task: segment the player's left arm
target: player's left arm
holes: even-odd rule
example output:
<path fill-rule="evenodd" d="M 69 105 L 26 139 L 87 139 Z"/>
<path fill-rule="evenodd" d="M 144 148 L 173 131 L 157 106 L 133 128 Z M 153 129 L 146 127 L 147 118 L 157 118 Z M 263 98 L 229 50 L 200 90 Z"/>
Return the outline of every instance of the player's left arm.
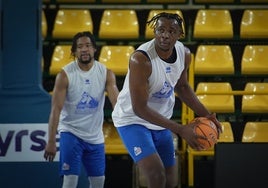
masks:
<path fill-rule="evenodd" d="M 191 61 L 191 54 L 189 49 L 187 48 L 185 48 L 185 66 L 180 78 L 179 79 L 175 87 L 175 91 L 177 95 L 180 99 L 183 102 L 189 107 L 199 116 L 205 117 L 206 116 L 210 114 L 209 110 L 200 102 L 191 86 L 189 85 L 188 78 L 188 72 L 187 74 Z"/>
<path fill-rule="evenodd" d="M 178 82 L 175 87 L 175 91 L 177 95 L 180 99 L 183 102 L 189 107 L 199 116 L 203 117 L 207 117 L 213 121 L 215 123 L 221 133 L 221 126 L 219 122 L 216 117 L 216 115 L 215 113 L 211 113 L 200 101 L 197 97 L 194 91 L 190 85 L 189 86 L 188 77 L 188 71 L 191 61 L 191 53 L 189 49 L 185 47 L 185 67 L 180 78 L 179 78 Z"/>
<path fill-rule="evenodd" d="M 111 103 L 113 108 L 114 108 L 114 107 L 116 103 L 119 92 L 116 82 L 116 77 L 114 73 L 115 72 L 113 72 L 109 69 L 107 69 L 106 84 L 106 89 L 108 96 L 109 99 Z"/>

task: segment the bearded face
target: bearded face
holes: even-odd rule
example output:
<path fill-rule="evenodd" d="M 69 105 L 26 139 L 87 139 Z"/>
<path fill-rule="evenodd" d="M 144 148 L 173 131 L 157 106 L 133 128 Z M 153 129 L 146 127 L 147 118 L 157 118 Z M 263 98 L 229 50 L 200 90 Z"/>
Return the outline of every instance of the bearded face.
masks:
<path fill-rule="evenodd" d="M 85 64 L 89 64 L 91 61 L 93 57 L 88 53 L 83 53 L 85 54 L 82 54 L 78 57 L 77 58 L 80 63 Z"/>
<path fill-rule="evenodd" d="M 96 50 L 91 41 L 90 38 L 84 36 L 84 37 L 79 38 L 77 41 L 77 46 L 75 54 L 76 57 L 78 62 L 85 65 L 90 63 L 94 61 L 94 55 L 96 51 Z"/>

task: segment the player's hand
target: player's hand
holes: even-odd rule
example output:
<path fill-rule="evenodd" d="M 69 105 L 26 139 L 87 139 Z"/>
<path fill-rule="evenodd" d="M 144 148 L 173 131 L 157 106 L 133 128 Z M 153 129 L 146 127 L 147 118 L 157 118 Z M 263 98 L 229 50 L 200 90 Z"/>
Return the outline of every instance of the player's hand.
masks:
<path fill-rule="evenodd" d="M 192 122 L 186 125 L 182 126 L 182 130 L 180 136 L 184 139 L 185 139 L 188 145 L 192 148 L 196 150 L 203 150 L 205 149 L 200 143 L 198 140 L 199 139 L 203 139 L 207 140 L 208 139 L 204 136 L 199 135 L 195 134 L 194 130 L 196 125 L 197 125 L 197 122 L 193 121 L 195 122 Z"/>
<path fill-rule="evenodd" d="M 52 162 L 54 159 L 57 151 L 56 144 L 48 143 L 46 146 L 45 150 L 44 155 L 45 160 L 49 160 L 47 161 Z"/>
<path fill-rule="evenodd" d="M 217 120 L 216 113 L 212 113 L 206 116 L 206 117 L 212 121 L 214 121 L 212 122 L 216 125 L 218 132 L 218 139 L 221 132 L 222 134 L 222 127 L 221 123 Z"/>

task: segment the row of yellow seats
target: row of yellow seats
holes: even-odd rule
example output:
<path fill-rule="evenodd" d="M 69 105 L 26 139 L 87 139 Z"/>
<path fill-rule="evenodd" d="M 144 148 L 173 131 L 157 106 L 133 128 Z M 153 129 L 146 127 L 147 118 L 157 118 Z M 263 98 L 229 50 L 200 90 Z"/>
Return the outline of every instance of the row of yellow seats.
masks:
<path fill-rule="evenodd" d="M 126 73 L 128 68 L 128 63 L 130 55 L 134 52 L 135 48 L 134 47 L 130 45 L 120 46 L 114 45 L 108 46 L 102 46 L 101 51 L 100 49 L 99 61 L 107 66 L 107 68 L 111 69 L 118 76 L 125 76 Z M 60 71 L 63 66 L 72 61 L 74 60 L 70 58 L 71 49 L 71 45 L 57 45 L 54 49 L 52 56 L 49 72 L 50 75 L 54 76 Z"/>
<path fill-rule="evenodd" d="M 234 74 L 234 62 L 230 46 L 226 45 L 200 45 L 197 50 L 195 56 L 193 56 L 194 70 L 194 75 L 218 75 L 216 74 L 225 75 L 223 74 L 230 75 Z M 247 45 L 244 49 L 243 55 L 241 61 L 241 74 L 246 75 L 268 75 L 268 45 Z M 128 67 L 128 60 L 132 52 L 136 49 L 130 45 L 107 45 L 102 47 L 100 53 L 99 57 L 99 61 L 106 65 L 110 69 L 114 71 L 116 75 L 124 76 L 126 74 Z M 52 56 L 50 68 L 50 75 L 55 75 L 58 73 L 62 66 L 71 61 L 70 56 L 70 45 L 57 45 L 54 49 Z"/>
<path fill-rule="evenodd" d="M 136 12 L 135 10 L 104 10 L 102 17 L 98 34 L 99 38 L 106 39 L 112 38 L 117 39 L 128 39 L 130 38 L 135 39 L 139 39 L 139 24 Z M 57 13 L 54 23 L 52 34 L 52 38 L 65 39 L 70 39 L 76 32 L 87 30 L 93 32 L 93 23 L 90 11 L 82 9 L 60 9 Z M 43 37 L 47 37 L 47 29 L 46 16 L 43 10 L 42 17 L 42 33 Z M 146 27 L 146 38 L 153 38 L 153 33 L 152 28 Z M 153 10 L 149 12 L 148 20 L 163 10 Z M 177 10 L 164 10 L 167 12 L 176 13 L 182 16 L 181 11 Z"/>
<path fill-rule="evenodd" d="M 98 0 L 43 0 L 44 3 L 54 2 L 61 3 L 91 3 L 98 2 Z M 197 3 L 235 3 L 238 1 L 236 0 L 195 0 L 192 2 Z M 186 3 L 189 1 L 187 0 L 149 0 L 145 0 L 147 4 L 148 3 Z M 143 0 L 99 0 L 103 3 L 138 3 L 143 2 Z M 239 0 L 240 3 L 268 3 L 268 0 Z"/>
<path fill-rule="evenodd" d="M 214 10 L 212 9 L 206 9 L 202 10 L 198 10 L 194 25 L 193 33 L 193 37 L 198 39 L 199 38 L 220 38 L 218 39 L 226 38 L 230 39 L 234 37 L 233 24 L 232 18 L 229 10 L 225 9 Z M 241 22 L 240 23 L 240 38 L 268 38 L 268 9 L 255 9 L 253 10 L 244 10 Z"/>
<path fill-rule="evenodd" d="M 111 10 L 105 9 L 101 19 L 98 37 L 102 39 L 139 39 L 139 22 L 135 10 Z M 198 10 L 194 25 L 193 34 L 193 38 L 233 38 L 234 36 L 232 19 L 229 10 L 225 9 L 221 9 L 217 10 L 213 9 L 201 9 L 203 10 Z M 60 9 L 57 13 L 54 24 L 52 34 L 52 38 L 71 38 L 76 31 L 87 30 L 93 32 L 93 21 L 89 10 L 73 9 Z M 255 10 L 244 10 L 243 16 L 241 21 L 240 30 L 240 38 L 268 38 L 268 10 Z M 147 19 L 148 20 L 156 14 L 163 11 L 177 13 L 183 17 L 181 10 L 151 10 Z M 45 15 L 43 11 L 42 22 L 42 31 L 43 37 L 47 36 L 47 27 Z M 145 31 L 145 38 L 152 38 L 152 29 L 146 26 Z"/>
<path fill-rule="evenodd" d="M 241 112 L 244 113 L 251 113 L 249 114 L 256 113 L 268 113 L 268 82 L 249 82 L 245 84 L 244 90 L 232 90 L 232 85 L 228 82 L 201 82 L 197 84 L 196 92 L 197 96 L 202 103 L 210 110 L 214 112 L 221 113 L 234 113 L 236 109 L 235 108 L 235 100 L 234 95 L 238 95 L 242 96 Z"/>
<path fill-rule="evenodd" d="M 268 0 L 193 0 L 194 3 L 214 3 L 212 4 L 219 3 L 268 3 Z"/>
<path fill-rule="evenodd" d="M 235 69 L 233 56 L 231 48 L 229 45 L 199 45 L 195 54 L 194 61 L 194 75 L 232 75 L 235 73 Z M 268 49 L 268 45 L 245 45 L 242 56 L 240 61 L 241 67 L 240 73 L 243 75 L 268 75 L 268 55 L 267 57 Z"/>
<path fill-rule="evenodd" d="M 268 142 L 268 122 L 247 122 L 245 125 L 242 135 L 242 142 Z M 188 185 L 190 186 L 194 186 L 194 161 L 196 156 L 214 156 L 214 148 L 209 149 L 211 150 L 203 151 L 198 151 L 191 149 L 189 146 L 187 151 L 188 153 Z M 234 142 L 234 137 L 231 125 L 229 122 L 221 122 L 222 126 L 223 132 L 220 136 L 218 142 Z"/>
<path fill-rule="evenodd" d="M 94 3 L 98 2 L 105 3 L 139 3 L 143 2 L 148 3 L 186 3 L 188 0 L 156 0 L 42 0 L 42 2 L 47 3 L 53 2 L 62 3 Z"/>

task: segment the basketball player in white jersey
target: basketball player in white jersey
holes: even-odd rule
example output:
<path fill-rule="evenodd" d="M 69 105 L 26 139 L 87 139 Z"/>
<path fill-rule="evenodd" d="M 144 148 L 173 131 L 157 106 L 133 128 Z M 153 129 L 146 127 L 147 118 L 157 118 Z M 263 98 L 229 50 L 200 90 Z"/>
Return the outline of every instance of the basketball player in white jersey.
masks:
<path fill-rule="evenodd" d="M 172 132 L 184 139 L 193 149 L 202 149 L 197 140 L 198 136 L 194 134 L 193 129 L 194 124 L 183 125 L 179 124 L 171 119 L 175 100 L 175 96 L 174 91 L 179 96 L 180 100 L 190 107 L 198 116 L 204 116 L 208 117 L 214 121 L 220 132 L 222 127 L 214 115 L 201 104 L 188 82 L 187 77 L 187 70 L 191 61 L 191 55 L 190 50 L 177 40 L 183 36 L 182 19 L 176 14 L 171 14 L 163 12 L 155 16 L 148 23 L 154 28 L 154 38 L 138 47 L 136 51 L 131 55 L 129 63 L 129 69 L 124 84 L 123 88 L 120 92 L 114 109 L 112 113 L 113 121 L 129 153 L 138 167 L 145 177 L 149 188 L 173 188 L 176 186 L 175 155 Z"/>
<path fill-rule="evenodd" d="M 84 165 L 89 181 L 89 188 L 103 188 L 105 180 L 105 161 L 104 138 L 102 130 L 104 114 L 103 110 L 105 99 L 105 90 L 107 92 L 109 99 L 114 108 L 119 92 L 116 83 L 115 75 L 112 71 L 107 69 L 104 65 L 95 60 L 94 55 L 96 51 L 96 43 L 93 35 L 89 32 L 79 32 L 73 37 L 73 41 L 71 49 L 71 54 L 75 59 L 61 69 L 63 70 L 57 75 L 53 92 L 51 112 L 49 120 L 48 141 L 45 149 L 44 158 L 49 161 L 53 161 L 57 150 L 56 145 L 56 133 L 59 132 L 60 136 L 60 173 L 63 177 L 63 188 L 73 188 L 77 187 L 81 165 Z"/>

